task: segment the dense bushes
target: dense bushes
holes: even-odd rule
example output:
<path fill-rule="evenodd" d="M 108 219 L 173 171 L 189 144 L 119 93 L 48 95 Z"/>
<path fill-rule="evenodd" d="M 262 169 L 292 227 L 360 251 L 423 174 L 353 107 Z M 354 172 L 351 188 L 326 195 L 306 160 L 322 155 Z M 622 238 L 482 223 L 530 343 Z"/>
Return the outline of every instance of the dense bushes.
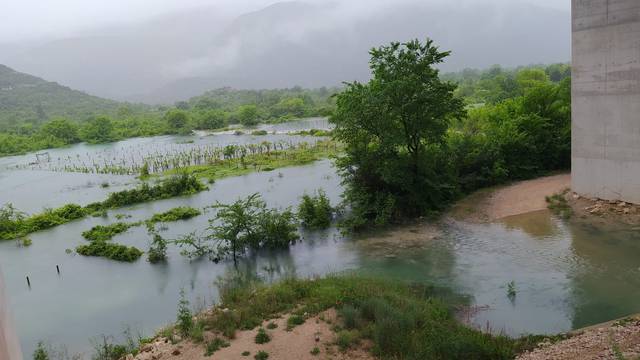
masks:
<path fill-rule="evenodd" d="M 131 223 L 126 223 L 118 222 L 107 226 L 99 225 L 94 227 L 89 230 L 82 233 L 82 236 L 86 239 L 90 241 L 102 241 L 111 240 L 115 235 L 126 232 L 128 229 L 137 224 Z"/>
<path fill-rule="evenodd" d="M 112 243 L 102 240 L 92 241 L 86 245 L 81 245 L 76 248 L 76 252 L 81 255 L 87 256 L 104 257 L 108 259 L 125 262 L 134 262 L 142 256 L 143 252 L 134 247 L 129 247 L 119 244 Z"/>
<path fill-rule="evenodd" d="M 424 45 L 415 41 L 405 44 L 394 44 L 372 50 L 371 64 L 373 79 L 367 84 L 351 83 L 337 97 L 337 108 L 331 120 L 336 126 L 333 136 L 345 144 L 345 153 L 337 162 L 345 187 L 344 199 L 351 211 L 343 224 L 355 229 L 369 225 L 382 225 L 409 217 L 421 216 L 441 210 L 461 195 L 479 188 L 517 179 L 523 179 L 570 167 L 571 110 L 570 81 L 559 68 L 548 73 L 543 69 L 525 68 L 508 77 L 499 71 L 493 74 L 495 87 L 488 86 L 490 77 L 477 86 L 486 88 L 477 92 L 486 99 L 493 98 L 488 105 L 476 104 L 465 109 L 461 98 L 454 96 L 456 85 L 440 80 L 435 65 L 441 62 L 449 53 L 440 51 L 429 41 Z M 493 97 L 485 89 L 493 89 L 497 94 Z M 561 82 L 552 83 L 550 73 Z"/>
<path fill-rule="evenodd" d="M 298 208 L 298 217 L 302 223 L 303 226 L 313 229 L 322 229 L 330 226 L 333 215 L 333 209 L 328 198 L 323 190 L 318 190 L 316 195 L 312 196 L 305 194 L 302 196 L 302 200 Z"/>
<path fill-rule="evenodd" d="M 236 262 L 238 257 L 244 254 L 250 249 L 273 248 L 283 248 L 298 240 L 297 227 L 294 214 L 288 209 L 282 211 L 275 209 L 268 209 L 259 194 L 254 194 L 246 198 L 238 200 L 231 204 L 224 204 L 218 203 L 212 207 L 217 210 L 215 216 L 209 220 L 210 224 L 206 234 L 202 236 L 191 234 L 177 241 L 179 245 L 185 248 L 184 254 L 194 257 L 208 256 L 212 260 L 217 262 L 229 256 Z"/>
<path fill-rule="evenodd" d="M 69 204 L 57 209 L 47 209 L 42 213 L 29 216 L 16 210 L 10 203 L 0 209 L 0 240 L 8 240 L 23 236 L 33 232 L 45 230 L 70 221 L 81 218 L 87 215 L 87 210 L 78 205 L 74 204 Z"/>

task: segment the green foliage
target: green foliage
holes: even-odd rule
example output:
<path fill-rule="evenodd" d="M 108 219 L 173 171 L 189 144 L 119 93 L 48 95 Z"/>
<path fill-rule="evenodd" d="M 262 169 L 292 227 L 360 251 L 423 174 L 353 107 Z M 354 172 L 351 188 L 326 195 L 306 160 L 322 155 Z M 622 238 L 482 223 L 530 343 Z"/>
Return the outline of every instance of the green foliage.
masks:
<path fill-rule="evenodd" d="M 554 213 L 565 219 L 570 218 L 573 214 L 573 210 L 571 206 L 568 202 L 566 196 L 569 191 L 568 189 L 560 193 L 555 194 L 546 197 L 547 207 Z"/>
<path fill-rule="evenodd" d="M 358 344 L 360 339 L 360 333 L 356 330 L 340 330 L 337 334 L 336 343 L 341 351 L 345 351 L 353 346 Z"/>
<path fill-rule="evenodd" d="M 221 307 L 229 308 L 237 315 L 237 327 L 250 329 L 261 324 L 264 320 L 285 312 L 300 311 L 316 314 L 340 304 L 343 310 L 347 307 L 357 320 L 353 329 L 340 331 L 338 335 L 339 343 L 345 348 L 362 339 L 372 340 L 374 355 L 385 359 L 511 359 L 536 342 L 533 338 L 511 339 L 504 336 L 488 334 L 465 326 L 456 320 L 453 310 L 457 302 L 441 298 L 443 294 L 430 287 L 413 284 L 409 285 L 396 280 L 366 278 L 344 275 L 311 280 L 289 279 L 267 286 L 255 282 L 231 285 L 221 288 Z"/>
<path fill-rule="evenodd" d="M 154 223 L 163 222 L 173 222 L 181 220 L 185 220 L 201 215 L 201 211 L 197 209 L 190 207 L 176 207 L 166 212 L 158 214 L 154 214 L 150 220 L 150 222 Z"/>
<path fill-rule="evenodd" d="M 316 356 L 320 354 L 320 349 L 318 347 L 314 347 L 310 352 L 310 354 Z"/>
<path fill-rule="evenodd" d="M 154 232 L 152 234 L 153 238 L 152 242 L 147 253 L 148 261 L 153 264 L 165 261 L 167 257 L 166 253 L 167 249 L 167 241 L 161 236 Z"/>
<path fill-rule="evenodd" d="M 344 197 L 353 210 L 348 225 L 355 228 L 371 223 L 383 224 L 404 216 L 419 216 L 430 210 L 440 208 L 455 195 L 455 189 L 451 186 L 452 176 L 445 150 L 445 136 L 450 120 L 464 118 L 463 102 L 452 94 L 457 86 L 440 80 L 438 71 L 435 66 L 443 62 L 449 53 L 440 51 L 430 39 L 423 44 L 415 40 L 404 44 L 396 43 L 371 50 L 370 66 L 374 77 L 367 84 L 351 83 L 337 97 L 337 108 L 331 120 L 335 125 L 334 137 L 345 144 L 345 155 L 336 162 L 346 186 Z"/>
<path fill-rule="evenodd" d="M 269 336 L 264 328 L 259 328 L 257 333 L 255 337 L 255 343 L 258 344 L 264 344 L 269 342 L 270 340 L 271 342 L 271 337 Z"/>
<path fill-rule="evenodd" d="M 507 295 L 509 299 L 514 300 L 517 294 L 516 286 L 514 281 L 512 281 L 507 284 Z"/>
<path fill-rule="evenodd" d="M 111 142 L 117 139 L 114 130 L 114 126 L 112 121 L 110 118 L 103 116 L 98 116 L 86 122 L 81 129 L 82 139 L 90 143 L 104 143 Z"/>
<path fill-rule="evenodd" d="M 303 226 L 314 229 L 323 229 L 330 226 L 333 215 L 333 209 L 331 206 L 330 201 L 323 190 L 318 190 L 315 196 L 311 196 L 307 194 L 303 195 L 302 200 L 298 208 L 298 216 L 301 221 Z"/>
<path fill-rule="evenodd" d="M 197 237 L 193 234 L 176 241 L 180 245 L 189 249 L 184 251 L 188 256 L 196 257 L 207 256 L 214 261 L 219 261 L 230 255 L 235 263 L 238 257 L 250 249 L 271 248 L 279 248 L 286 247 L 298 239 L 297 230 L 293 213 L 289 210 L 281 211 L 274 209 L 267 209 L 265 202 L 261 199 L 259 194 L 254 194 L 244 199 L 240 199 L 231 204 L 224 204 L 218 203 L 212 207 L 217 210 L 215 217 L 211 219 L 207 234 L 203 237 Z"/>
<path fill-rule="evenodd" d="M 69 204 L 56 209 L 45 209 L 43 213 L 33 215 L 28 217 L 23 213 L 15 209 L 10 203 L 0 208 L 0 240 L 8 240 L 26 236 L 27 234 L 51 228 L 86 216 L 87 212 L 81 206 L 74 204 Z"/>
<path fill-rule="evenodd" d="M 241 124 L 245 126 L 253 126 L 259 123 L 260 117 L 257 106 L 252 104 L 248 105 L 243 105 L 238 108 L 237 112 L 237 116 Z"/>
<path fill-rule="evenodd" d="M 190 332 L 194 326 L 193 315 L 190 309 L 190 304 L 186 296 L 184 289 L 181 289 L 180 293 L 180 297 L 178 305 L 177 318 L 177 322 L 176 326 L 178 330 L 184 337 L 188 336 Z"/>
<path fill-rule="evenodd" d="M 33 354 L 33 360 L 49 360 L 49 355 L 45 347 L 43 342 L 38 342 L 37 347 Z"/>
<path fill-rule="evenodd" d="M 100 225 L 95 226 L 89 230 L 82 233 L 82 236 L 86 239 L 90 241 L 104 241 L 111 240 L 115 236 L 122 233 L 126 232 L 129 228 L 135 225 L 127 223 L 118 222 L 106 226 Z"/>
<path fill-rule="evenodd" d="M 170 132 L 180 134 L 188 134 L 191 132 L 192 128 L 191 120 L 189 115 L 186 111 L 178 109 L 172 109 L 167 112 L 164 117 L 170 131 Z"/>
<path fill-rule="evenodd" d="M 291 314 L 287 320 L 287 331 L 291 330 L 295 327 L 299 325 L 301 325 L 305 322 L 305 318 L 302 316 L 298 314 Z"/>
<path fill-rule="evenodd" d="M 254 355 L 254 359 L 257 360 L 266 360 L 269 358 L 269 354 L 267 352 L 263 351 L 259 351 Z"/>
<path fill-rule="evenodd" d="M 88 245 L 81 245 L 76 248 L 76 252 L 81 255 L 86 256 L 104 257 L 105 258 L 117 261 L 126 262 L 133 262 L 139 259 L 143 253 L 138 249 L 134 247 L 128 247 L 123 245 L 111 243 L 103 240 L 91 241 Z"/>
<path fill-rule="evenodd" d="M 214 338 L 214 339 L 207 343 L 206 347 L 205 356 L 210 356 L 214 354 L 214 353 L 222 348 L 230 346 L 228 342 L 221 338 L 217 337 Z"/>

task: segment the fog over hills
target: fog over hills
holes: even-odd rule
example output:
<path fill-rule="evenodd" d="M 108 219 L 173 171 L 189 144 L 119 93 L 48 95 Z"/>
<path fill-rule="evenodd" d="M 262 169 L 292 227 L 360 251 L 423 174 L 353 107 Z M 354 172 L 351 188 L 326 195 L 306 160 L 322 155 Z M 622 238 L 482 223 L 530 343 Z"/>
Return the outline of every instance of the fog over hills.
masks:
<path fill-rule="evenodd" d="M 443 48 L 454 52 L 442 69 L 448 71 L 471 67 L 481 68 L 496 64 L 507 66 L 569 61 L 570 56 L 570 13 L 566 11 L 519 2 L 477 2 L 467 4 L 417 1 L 374 2 L 369 6 L 350 6 L 338 3 L 281 2 L 239 16 L 224 14 L 212 6 L 170 14 L 143 22 L 100 28 L 69 38 L 52 41 L 40 41 L 18 47 L 0 44 L 0 62 L 19 70 L 97 95 L 122 100 L 164 103 L 189 98 L 210 89 L 228 86 L 239 88 L 314 87 L 338 85 L 343 81 L 366 80 L 369 74 L 367 63 L 369 48 L 393 41 L 431 37 Z"/>

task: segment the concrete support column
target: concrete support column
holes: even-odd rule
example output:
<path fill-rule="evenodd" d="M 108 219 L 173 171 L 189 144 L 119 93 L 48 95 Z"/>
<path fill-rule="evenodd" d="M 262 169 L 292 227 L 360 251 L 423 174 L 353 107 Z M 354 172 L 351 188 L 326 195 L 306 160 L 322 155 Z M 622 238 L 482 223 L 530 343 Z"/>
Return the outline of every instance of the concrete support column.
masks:
<path fill-rule="evenodd" d="M 622 200 L 640 204 L 640 0 L 572 0 L 572 50 L 573 54 L 572 77 L 572 191 L 588 196 L 611 200 Z"/>

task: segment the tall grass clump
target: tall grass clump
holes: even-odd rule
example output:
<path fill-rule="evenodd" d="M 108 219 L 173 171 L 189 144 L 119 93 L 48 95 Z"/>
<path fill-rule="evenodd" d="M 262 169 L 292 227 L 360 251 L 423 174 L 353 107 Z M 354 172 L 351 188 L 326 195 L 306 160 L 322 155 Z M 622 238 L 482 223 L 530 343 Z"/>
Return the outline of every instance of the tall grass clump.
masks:
<path fill-rule="evenodd" d="M 177 207 L 165 212 L 158 214 L 154 214 L 149 221 L 153 223 L 164 222 L 172 222 L 181 220 L 185 220 L 201 215 L 201 211 L 197 209 L 190 207 Z"/>
<path fill-rule="evenodd" d="M 135 226 L 135 223 L 128 223 L 118 222 L 107 226 L 99 225 L 95 226 L 89 230 L 82 232 L 82 236 L 86 239 L 90 241 L 104 241 L 111 240 L 115 236 L 122 233 L 126 232 L 129 228 Z"/>
<path fill-rule="evenodd" d="M 89 244 L 76 247 L 76 252 L 81 255 L 85 256 L 102 257 L 116 261 L 127 262 L 133 262 L 137 260 L 142 256 L 143 252 L 134 247 L 128 247 L 124 245 L 111 243 L 103 240 L 99 240 L 97 241 L 91 241 Z"/>

